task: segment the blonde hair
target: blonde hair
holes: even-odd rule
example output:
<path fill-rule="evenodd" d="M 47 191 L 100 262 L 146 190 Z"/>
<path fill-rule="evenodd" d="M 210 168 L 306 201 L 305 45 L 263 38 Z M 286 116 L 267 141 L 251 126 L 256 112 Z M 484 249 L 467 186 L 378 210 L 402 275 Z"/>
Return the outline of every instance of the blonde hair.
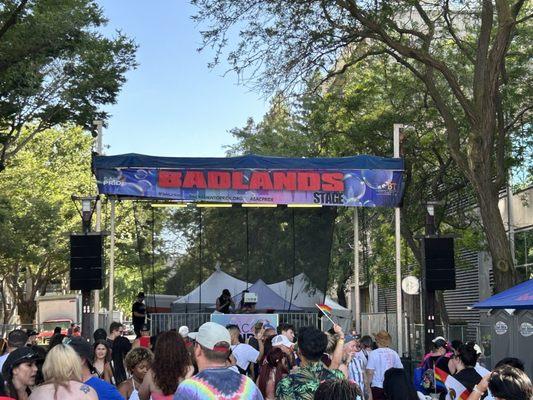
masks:
<path fill-rule="evenodd" d="M 376 342 L 380 347 L 389 347 L 391 343 L 392 339 L 391 335 L 386 331 L 379 331 L 378 333 L 374 334 Z"/>
<path fill-rule="evenodd" d="M 57 388 L 61 385 L 68 389 L 68 382 L 72 380 L 82 382 L 82 378 L 81 359 L 73 348 L 64 344 L 58 344 L 49 351 L 46 357 L 42 370 L 45 383 L 53 383 L 57 394 Z"/>

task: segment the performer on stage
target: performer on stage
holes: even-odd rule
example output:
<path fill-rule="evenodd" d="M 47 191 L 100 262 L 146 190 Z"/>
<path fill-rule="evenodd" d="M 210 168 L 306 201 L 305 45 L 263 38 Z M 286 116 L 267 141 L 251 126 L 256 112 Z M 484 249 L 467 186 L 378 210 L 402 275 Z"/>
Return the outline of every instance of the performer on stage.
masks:
<path fill-rule="evenodd" d="M 140 333 L 142 325 L 146 324 L 145 323 L 146 313 L 146 307 L 144 301 L 145 296 L 143 292 L 139 292 L 135 301 L 132 306 L 132 320 L 135 334 L 138 339 L 141 335 Z"/>
<path fill-rule="evenodd" d="M 216 303 L 216 311 L 221 312 L 219 313 L 229 314 L 230 312 L 230 307 L 235 309 L 235 304 L 231 297 L 231 295 L 228 289 L 224 289 L 222 292 L 221 296 L 217 298 Z"/>

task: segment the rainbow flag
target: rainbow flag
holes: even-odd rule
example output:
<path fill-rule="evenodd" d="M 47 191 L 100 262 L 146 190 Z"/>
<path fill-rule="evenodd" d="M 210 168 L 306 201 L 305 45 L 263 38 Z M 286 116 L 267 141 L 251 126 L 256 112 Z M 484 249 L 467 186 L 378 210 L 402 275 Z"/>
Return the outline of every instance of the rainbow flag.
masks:
<path fill-rule="evenodd" d="M 449 375 L 448 373 L 440 368 L 436 367 L 434 367 L 434 371 L 436 380 L 444 384 L 446 381 L 446 380 Z"/>
<path fill-rule="evenodd" d="M 332 311 L 332 308 L 329 306 L 325 304 L 319 304 L 317 305 L 316 305 L 323 313 L 327 315 L 331 315 Z"/>

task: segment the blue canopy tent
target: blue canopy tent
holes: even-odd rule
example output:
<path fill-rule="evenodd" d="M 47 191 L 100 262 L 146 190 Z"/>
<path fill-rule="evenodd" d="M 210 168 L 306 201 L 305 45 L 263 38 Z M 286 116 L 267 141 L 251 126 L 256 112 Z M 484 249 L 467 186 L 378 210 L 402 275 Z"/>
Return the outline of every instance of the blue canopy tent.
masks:
<path fill-rule="evenodd" d="M 485 309 L 533 309 L 533 279 L 531 279 L 504 291 L 488 298 L 473 305 L 472 308 Z"/>
<path fill-rule="evenodd" d="M 505 357 L 516 357 L 522 360 L 525 366 L 526 373 L 530 375 L 533 373 L 533 354 L 531 350 L 533 346 L 533 278 L 477 303 L 471 308 L 490 310 L 486 315 L 481 316 L 486 327 L 490 327 L 490 332 L 485 332 L 485 341 L 489 337 L 491 363 L 493 364 Z"/>

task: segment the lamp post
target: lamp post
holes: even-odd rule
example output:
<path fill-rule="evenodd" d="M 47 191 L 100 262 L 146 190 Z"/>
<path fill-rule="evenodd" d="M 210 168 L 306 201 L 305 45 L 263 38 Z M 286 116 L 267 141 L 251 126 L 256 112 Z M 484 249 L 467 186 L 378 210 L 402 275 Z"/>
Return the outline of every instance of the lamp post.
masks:
<path fill-rule="evenodd" d="M 94 120 L 92 124 L 96 127 L 96 131 L 93 132 L 93 137 L 96 133 L 96 146 L 95 150 L 98 155 L 103 155 L 103 139 L 102 134 L 103 120 Z M 93 309 L 94 313 L 93 328 L 98 330 L 99 326 L 100 302 L 100 291 L 95 289 L 93 296 Z M 101 232 L 101 201 L 99 198 L 96 203 L 96 211 L 95 232 Z"/>

